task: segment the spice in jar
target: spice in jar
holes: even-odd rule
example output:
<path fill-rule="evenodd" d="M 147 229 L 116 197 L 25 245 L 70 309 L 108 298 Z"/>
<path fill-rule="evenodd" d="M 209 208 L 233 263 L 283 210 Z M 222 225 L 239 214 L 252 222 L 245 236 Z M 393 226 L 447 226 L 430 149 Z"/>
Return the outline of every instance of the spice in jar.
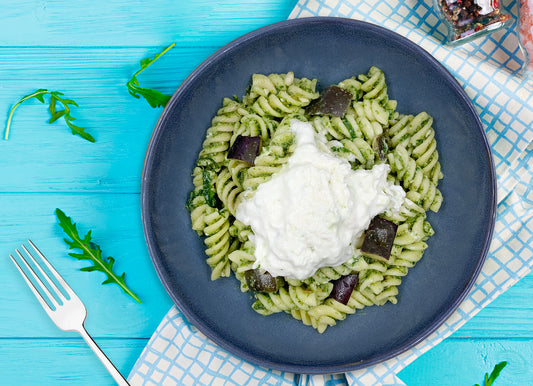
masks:
<path fill-rule="evenodd" d="M 519 12 L 519 40 L 525 59 L 522 68 L 524 74 L 533 77 L 533 0 L 520 0 L 519 3 L 520 7 Z"/>
<path fill-rule="evenodd" d="M 510 15 L 502 12 L 499 0 L 435 0 L 436 3 L 448 25 L 449 31 L 449 39 L 450 43 L 455 43 L 467 41 L 475 37 L 491 32 L 504 26 L 511 19 Z"/>

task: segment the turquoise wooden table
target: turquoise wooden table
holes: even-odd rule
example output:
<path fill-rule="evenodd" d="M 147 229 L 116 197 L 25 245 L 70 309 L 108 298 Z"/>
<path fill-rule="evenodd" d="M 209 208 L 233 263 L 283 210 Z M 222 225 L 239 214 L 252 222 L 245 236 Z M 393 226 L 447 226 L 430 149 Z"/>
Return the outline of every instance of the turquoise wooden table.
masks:
<path fill-rule="evenodd" d="M 58 330 L 43 311 L 9 260 L 8 255 L 29 237 L 36 242 L 83 300 L 88 310 L 87 329 L 120 370 L 127 375 L 151 335 L 172 304 L 156 275 L 146 248 L 141 225 L 139 196 L 141 170 L 150 135 L 161 111 L 129 96 L 125 84 L 136 70 L 141 58 L 154 55 L 174 41 L 176 46 L 139 77 L 142 85 L 171 94 L 194 68 L 218 48 L 246 32 L 287 18 L 297 0 L 260 0 L 250 3 L 242 0 L 146 1 L 92 0 L 88 1 L 0 0 L 0 122 L 6 123 L 9 110 L 19 98 L 39 88 L 60 91 L 80 104 L 71 115 L 97 139 L 94 144 L 72 135 L 62 120 L 49 125 L 47 107 L 34 100 L 25 102 L 15 113 L 9 140 L 0 142 L 0 385 L 113 385 L 111 377 L 79 336 Z M 509 362 L 496 385 L 533 384 L 533 275 L 529 275 L 485 309 L 451 337 L 404 369 L 399 376 L 409 385 L 471 385 L 482 381 L 484 373 L 504 359 Z M 107 255 L 115 257 L 117 273 L 125 272 L 128 284 L 142 299 L 142 304 L 135 303 L 115 285 L 102 286 L 103 274 L 78 271 L 87 264 L 70 258 L 54 213 L 55 208 L 60 208 L 77 222 L 81 232 L 93 231 L 93 237 Z"/>

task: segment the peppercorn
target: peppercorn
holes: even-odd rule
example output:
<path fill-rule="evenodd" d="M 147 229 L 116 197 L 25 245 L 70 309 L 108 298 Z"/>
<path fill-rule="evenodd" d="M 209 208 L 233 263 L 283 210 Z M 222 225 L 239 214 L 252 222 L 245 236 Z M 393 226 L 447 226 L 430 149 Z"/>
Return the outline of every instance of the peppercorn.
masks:
<path fill-rule="evenodd" d="M 499 23 L 502 27 L 511 17 L 500 12 L 500 3 L 496 0 L 491 0 L 488 5 L 486 0 L 437 0 L 436 4 L 439 6 L 442 14 L 449 25 L 451 42 L 458 40 L 476 33 L 488 31 L 487 26 L 492 25 L 490 30 L 495 29 L 494 24 Z"/>

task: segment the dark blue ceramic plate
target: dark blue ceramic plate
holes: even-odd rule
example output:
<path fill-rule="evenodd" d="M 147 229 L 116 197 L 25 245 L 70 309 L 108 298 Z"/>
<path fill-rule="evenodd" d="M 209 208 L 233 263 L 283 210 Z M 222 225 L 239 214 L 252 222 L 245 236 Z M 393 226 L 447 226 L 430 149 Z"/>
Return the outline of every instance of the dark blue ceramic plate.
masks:
<path fill-rule="evenodd" d="M 197 68 L 183 83 L 169 102 L 157 124 L 147 152 L 142 181 L 142 212 L 145 234 L 150 254 L 162 282 L 176 305 L 197 328 L 222 347 L 245 360 L 271 368 L 300 373 L 334 373 L 362 368 L 393 357 L 418 343 L 439 327 L 458 306 L 473 284 L 486 256 L 493 229 L 495 210 L 495 176 L 487 139 L 473 105 L 453 77 L 436 60 L 415 44 L 384 28 L 358 21 L 335 18 L 310 18 L 281 22 L 247 34 L 219 50 Z M 243 95 L 254 73 L 284 73 L 292 70 L 299 77 L 318 78 L 321 88 L 360 73 L 366 73 L 371 65 L 379 66 L 386 75 L 390 98 L 398 100 L 398 111 L 405 113 L 428 112 L 433 117 L 444 176 L 440 186 L 445 201 L 439 213 L 428 216 L 436 231 L 422 260 L 404 279 L 400 289 L 399 304 L 365 308 L 321 334 L 284 314 L 263 317 L 251 310 L 252 296 L 240 292 L 236 278 L 224 278 L 211 283 L 202 240 L 191 229 L 189 214 L 185 207 L 189 192 L 192 188 L 191 173 L 207 129 L 223 98 Z"/>

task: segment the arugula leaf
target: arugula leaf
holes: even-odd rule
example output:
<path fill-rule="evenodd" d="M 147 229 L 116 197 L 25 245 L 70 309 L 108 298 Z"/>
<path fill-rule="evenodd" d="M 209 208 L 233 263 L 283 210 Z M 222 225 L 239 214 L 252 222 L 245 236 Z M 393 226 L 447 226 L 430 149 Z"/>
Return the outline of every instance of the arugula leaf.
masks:
<path fill-rule="evenodd" d="M 503 361 L 497 364 L 496 364 L 493 370 L 490 375 L 487 373 L 485 373 L 484 386 L 491 386 L 499 375 L 500 373 L 503 369 L 508 363 L 505 361 Z M 473 386 L 479 386 L 481 385 L 477 384 Z"/>
<path fill-rule="evenodd" d="M 164 94 L 159 91 L 147 88 L 141 87 L 137 78 L 138 75 L 147 68 L 159 58 L 173 47 L 177 43 L 173 43 L 162 51 L 161 53 L 155 55 L 152 59 L 148 58 L 144 58 L 139 62 L 141 67 L 126 84 L 129 94 L 138 99 L 142 96 L 153 108 L 160 107 L 165 107 L 170 99 L 169 95 Z"/>
<path fill-rule="evenodd" d="M 71 123 L 76 119 L 70 115 L 71 110 L 70 106 L 78 106 L 76 102 L 70 99 L 63 98 L 63 93 L 56 91 L 49 91 L 46 89 L 39 89 L 23 97 L 14 105 L 10 111 L 6 127 L 4 140 L 8 140 L 12 118 L 16 108 L 25 101 L 29 99 L 34 98 L 44 104 L 45 102 L 44 96 L 49 94 L 50 98 L 49 110 L 51 117 L 48 122 L 50 124 L 63 117 L 67 125 L 71 130 L 73 135 L 78 135 L 88 141 L 95 142 L 94 138 L 82 128 Z M 57 111 L 57 101 L 63 105 L 63 109 Z"/>
<path fill-rule="evenodd" d="M 206 204 L 216 209 L 218 202 L 215 191 L 213 185 L 213 180 L 216 175 L 214 174 L 220 170 L 220 165 L 215 161 L 211 158 L 207 157 L 203 157 L 198 160 L 197 165 L 201 168 L 202 172 L 202 180 L 203 184 L 201 188 L 190 192 L 188 200 L 186 204 L 186 208 L 192 212 L 193 207 L 192 204 L 194 199 L 199 196 L 203 196 Z"/>
<path fill-rule="evenodd" d="M 80 260 L 90 260 L 94 265 L 82 268 L 79 270 L 89 272 L 96 271 L 100 271 L 106 274 L 107 278 L 102 284 L 114 283 L 120 286 L 126 294 L 130 296 L 139 303 L 142 303 L 136 294 L 135 294 L 125 285 L 125 273 L 119 276 L 113 272 L 113 266 L 116 260 L 111 257 L 103 258 L 101 248 L 96 244 L 92 242 L 91 230 L 81 239 L 75 223 L 73 223 L 70 217 L 66 216 L 64 212 L 57 208 L 55 212 L 60 226 L 66 234 L 72 240 L 63 239 L 71 249 L 79 249 L 82 253 L 69 253 L 70 256 Z"/>

